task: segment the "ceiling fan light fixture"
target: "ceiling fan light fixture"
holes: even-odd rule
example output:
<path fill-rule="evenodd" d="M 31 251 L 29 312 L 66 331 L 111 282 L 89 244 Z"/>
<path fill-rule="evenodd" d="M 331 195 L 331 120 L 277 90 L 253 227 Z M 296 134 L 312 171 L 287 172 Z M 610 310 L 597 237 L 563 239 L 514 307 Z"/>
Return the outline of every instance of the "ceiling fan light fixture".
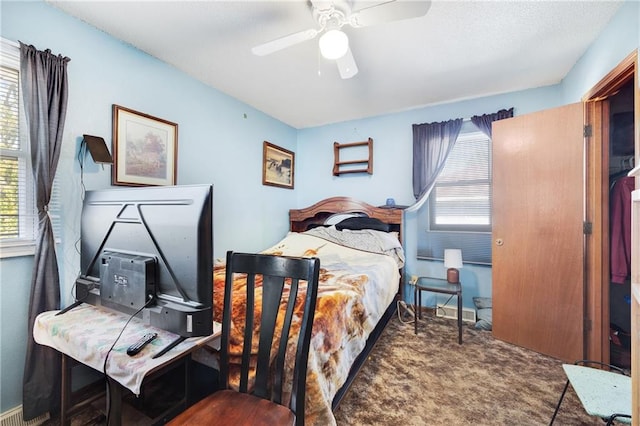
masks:
<path fill-rule="evenodd" d="M 344 56 L 349 48 L 349 41 L 347 36 L 344 32 L 334 29 L 326 32 L 319 38 L 319 46 L 322 56 L 330 60 L 335 60 Z"/>

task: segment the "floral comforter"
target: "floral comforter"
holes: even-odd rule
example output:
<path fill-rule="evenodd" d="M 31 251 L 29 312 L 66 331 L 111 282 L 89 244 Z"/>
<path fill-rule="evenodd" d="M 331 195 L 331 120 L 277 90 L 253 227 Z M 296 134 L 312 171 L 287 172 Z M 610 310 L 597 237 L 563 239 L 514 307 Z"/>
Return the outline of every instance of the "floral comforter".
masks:
<path fill-rule="evenodd" d="M 370 334 L 397 293 L 403 257 L 401 247 L 393 233 L 383 233 L 376 231 L 350 231 L 347 237 L 343 231 L 322 228 L 301 233 L 290 233 L 276 245 L 263 252 L 291 256 L 311 256 L 321 258 L 320 279 L 308 366 L 305 408 L 305 423 L 312 425 L 335 425 L 331 406 L 334 396 L 346 380 L 353 362 L 363 349 Z M 221 322 L 223 301 L 225 274 L 224 265 L 217 265 L 214 272 L 214 294 L 215 320 Z M 241 342 L 245 318 L 234 311 L 231 341 Z M 241 354 L 241 343 L 234 347 L 232 342 L 231 353 Z M 341 245 L 360 245 L 366 247 L 366 251 Z M 345 236 L 348 241 L 341 241 Z"/>

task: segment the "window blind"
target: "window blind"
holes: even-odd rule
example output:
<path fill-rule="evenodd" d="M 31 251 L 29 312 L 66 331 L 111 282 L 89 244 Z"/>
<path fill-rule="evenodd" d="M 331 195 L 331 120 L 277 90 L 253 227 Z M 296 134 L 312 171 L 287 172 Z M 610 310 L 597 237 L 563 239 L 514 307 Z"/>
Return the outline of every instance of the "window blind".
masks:
<path fill-rule="evenodd" d="M 28 150 L 20 128 L 21 115 L 20 94 L 19 66 L 20 60 L 18 47 L 12 43 L 2 40 L 2 49 L 0 61 L 0 178 L 2 189 L 0 193 L 0 237 L 3 241 L 12 240 L 33 240 L 37 226 L 34 212 L 33 187 L 29 166 Z"/>
<path fill-rule="evenodd" d="M 469 231 L 490 232 L 491 228 L 491 169 L 490 142 L 487 136 L 477 131 L 464 134 L 459 137 L 429 197 L 429 203 L 431 211 L 430 220 L 430 230 L 460 231 L 465 230 Z"/>
<path fill-rule="evenodd" d="M 487 265 L 491 265 L 491 140 L 469 121 L 465 121 L 454 147 L 448 158 L 444 168 L 439 176 L 427 202 L 428 208 L 421 208 L 418 213 L 418 225 L 421 231 L 418 240 L 418 259 L 433 260 L 444 260 L 444 249 L 453 248 L 462 250 L 463 262 Z"/>

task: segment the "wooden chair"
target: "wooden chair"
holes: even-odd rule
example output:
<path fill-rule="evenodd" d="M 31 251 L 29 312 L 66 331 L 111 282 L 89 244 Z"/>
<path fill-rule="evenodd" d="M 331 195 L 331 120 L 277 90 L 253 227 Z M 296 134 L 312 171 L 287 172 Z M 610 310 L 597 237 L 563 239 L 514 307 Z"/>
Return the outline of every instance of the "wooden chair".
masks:
<path fill-rule="evenodd" d="M 550 422 L 550 426 L 553 424 L 570 383 L 586 411 L 590 415 L 600 417 L 609 425 L 616 422 L 631 424 L 631 378 L 621 369 L 615 366 L 596 361 L 580 360 L 573 364 L 563 364 L 563 368 L 567 376 L 567 381 Z M 591 363 L 611 370 L 611 371 L 590 367 Z"/>
<path fill-rule="evenodd" d="M 305 388 L 308 356 L 317 295 L 320 261 L 316 258 L 297 258 L 260 254 L 234 253 L 229 251 L 227 257 L 220 358 L 220 389 L 182 412 L 169 425 L 195 424 L 236 425 L 304 425 Z M 230 388 L 230 356 L 229 351 L 232 311 L 234 303 L 234 287 L 238 290 L 238 281 L 243 275 L 237 274 L 246 274 L 246 294 L 237 290 L 235 298 L 246 297 L 246 316 L 241 359 L 239 387 L 237 391 Z M 283 401 L 283 388 L 286 387 L 285 356 L 294 314 L 302 316 L 297 341 L 290 401 Z M 254 331 L 254 318 L 260 314 L 257 363 L 251 364 L 251 342 Z M 302 312 L 294 313 L 296 299 L 304 304 Z M 305 287 L 300 281 L 306 281 L 306 297 L 297 296 Z M 274 336 L 281 329 L 281 338 L 274 341 Z M 278 343 L 277 351 L 271 351 L 273 343 Z M 276 319 L 282 301 L 281 318 Z M 255 374 L 255 381 L 249 376 Z M 260 310 L 256 316 L 256 307 Z"/>

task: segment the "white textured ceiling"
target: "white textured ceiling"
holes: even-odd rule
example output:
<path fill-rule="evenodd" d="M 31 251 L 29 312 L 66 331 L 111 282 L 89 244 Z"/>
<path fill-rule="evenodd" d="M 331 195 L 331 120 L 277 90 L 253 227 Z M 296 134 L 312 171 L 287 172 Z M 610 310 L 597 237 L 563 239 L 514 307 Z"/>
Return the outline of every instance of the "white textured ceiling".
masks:
<path fill-rule="evenodd" d="M 618 9 L 622 1 L 433 1 L 429 12 L 422 17 L 356 29 L 344 26 L 360 73 L 350 79 L 341 79 L 335 65 L 319 56 L 317 38 L 263 57 L 252 55 L 251 47 L 285 35 L 317 26 L 312 16 L 310 4 L 305 1 L 67 1 L 46 0 L 52 5 L 170 64 L 203 82 L 296 128 L 304 128 L 405 110 L 422 106 L 555 84 L 561 81 Z M 355 1 L 353 9 L 361 9 L 363 1 Z"/>

